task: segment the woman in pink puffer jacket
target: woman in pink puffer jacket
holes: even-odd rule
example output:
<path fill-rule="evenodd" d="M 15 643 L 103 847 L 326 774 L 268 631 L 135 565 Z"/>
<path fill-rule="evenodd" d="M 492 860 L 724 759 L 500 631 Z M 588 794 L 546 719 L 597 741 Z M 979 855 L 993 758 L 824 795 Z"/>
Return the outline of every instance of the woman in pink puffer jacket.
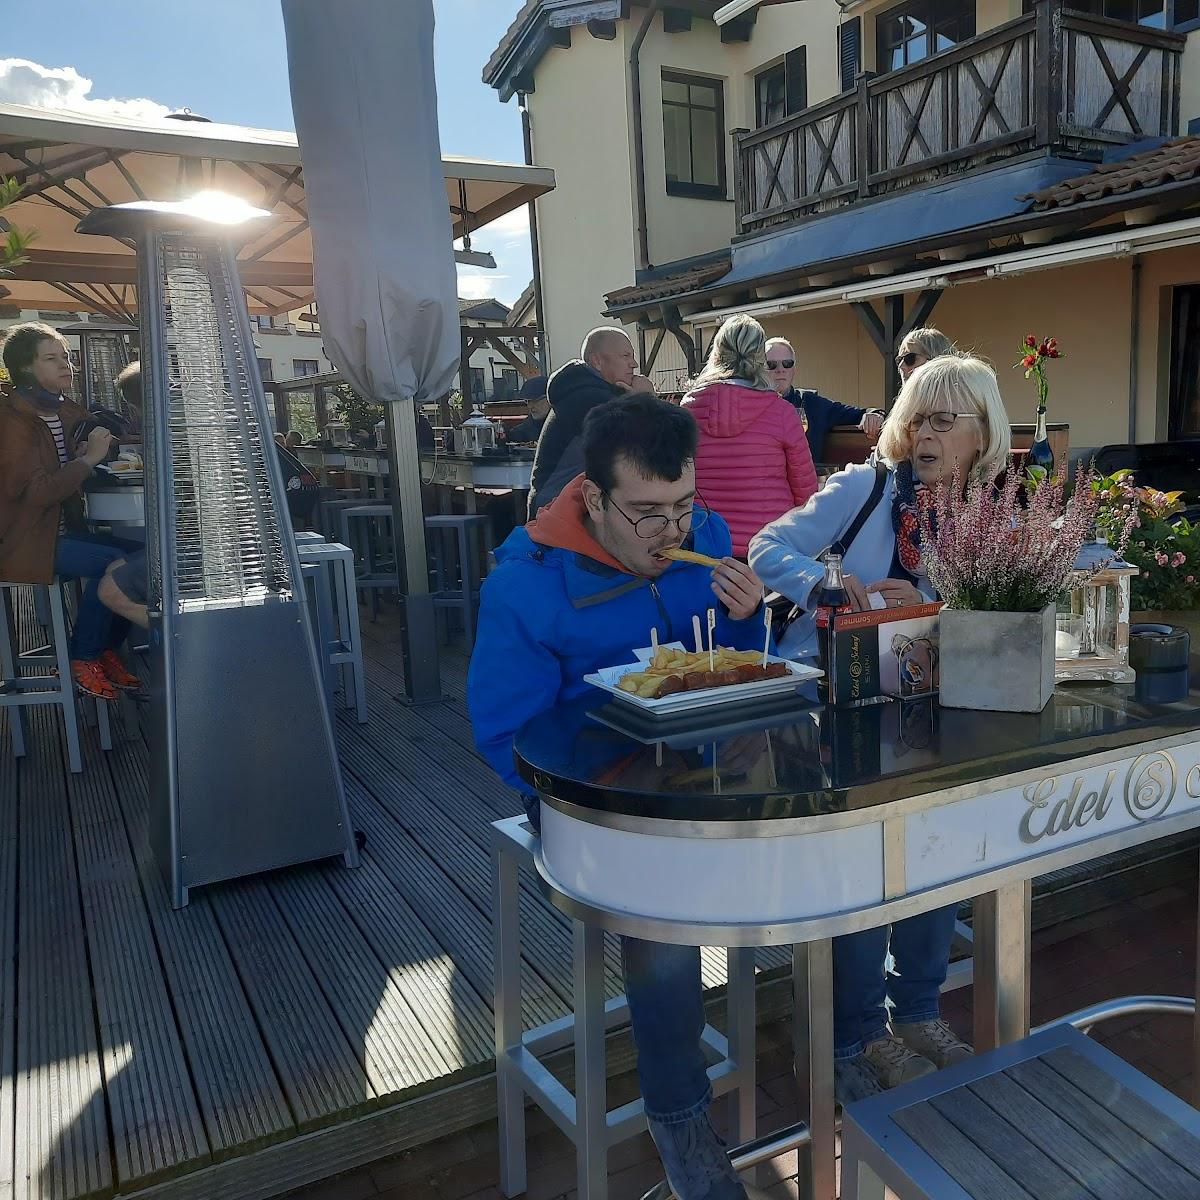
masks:
<path fill-rule="evenodd" d="M 716 333 L 706 364 L 683 403 L 696 420 L 701 434 L 695 461 L 697 488 L 704 501 L 725 519 L 731 530 L 734 554 L 744 558 L 750 540 L 768 523 L 803 504 L 817 491 L 818 482 L 803 425 L 794 407 L 773 390 L 766 375 L 765 332 L 756 320 L 743 314 L 729 318 Z"/>

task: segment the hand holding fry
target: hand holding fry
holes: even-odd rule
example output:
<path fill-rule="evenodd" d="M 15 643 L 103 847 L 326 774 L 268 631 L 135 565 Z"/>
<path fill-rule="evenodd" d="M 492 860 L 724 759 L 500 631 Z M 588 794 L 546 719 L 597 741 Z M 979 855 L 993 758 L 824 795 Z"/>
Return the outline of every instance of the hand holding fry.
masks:
<path fill-rule="evenodd" d="M 724 605 L 733 620 L 742 620 L 754 614 L 762 602 L 764 591 L 762 582 L 747 565 L 732 557 L 725 557 L 714 570 L 712 587 L 714 592 Z"/>

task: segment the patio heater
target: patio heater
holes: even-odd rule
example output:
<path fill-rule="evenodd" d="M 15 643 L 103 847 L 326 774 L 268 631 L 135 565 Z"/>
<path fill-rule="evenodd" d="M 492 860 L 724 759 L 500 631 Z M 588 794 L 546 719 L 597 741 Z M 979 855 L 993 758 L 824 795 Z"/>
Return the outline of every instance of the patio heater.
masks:
<path fill-rule="evenodd" d="M 141 414 L 131 412 L 114 383 L 115 378 L 132 360 L 131 339 L 137 332 L 136 326 L 127 323 L 107 322 L 88 322 L 61 328 L 60 333 L 76 337 L 79 344 L 79 401 L 87 409 L 105 408 L 118 412 L 129 420 L 140 422 Z"/>
<path fill-rule="evenodd" d="M 234 239 L 269 215 L 232 198 L 202 194 L 189 202 L 139 202 L 94 210 L 77 228 L 136 242 L 145 428 L 147 542 L 150 590 L 150 823 L 152 843 L 177 908 L 186 904 L 191 887 L 341 854 L 351 867 L 357 860 L 288 512 L 235 258 Z"/>

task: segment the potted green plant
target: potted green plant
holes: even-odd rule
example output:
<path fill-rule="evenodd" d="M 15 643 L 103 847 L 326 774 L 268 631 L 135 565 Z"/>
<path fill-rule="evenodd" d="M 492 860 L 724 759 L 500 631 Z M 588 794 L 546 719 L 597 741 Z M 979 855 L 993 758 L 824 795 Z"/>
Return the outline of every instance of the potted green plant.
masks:
<path fill-rule="evenodd" d="M 922 513 L 922 557 L 930 580 L 945 604 L 940 616 L 940 703 L 947 707 L 1017 712 L 1039 712 L 1047 704 L 1054 689 L 1056 610 L 1058 599 L 1082 580 L 1073 567 L 1082 546 L 1094 531 L 1099 498 L 1082 471 L 1069 498 L 1062 475 L 1042 477 L 1034 487 L 1018 470 L 1010 469 L 998 483 L 973 480 L 963 487 L 960 475 L 937 489 L 935 503 Z"/>
<path fill-rule="evenodd" d="M 1101 501 L 1096 523 L 1099 531 L 1111 540 L 1110 532 L 1132 521 L 1133 528 L 1123 556 L 1140 570 L 1131 583 L 1131 621 L 1176 624 L 1189 628 L 1195 645 L 1200 636 L 1200 526 L 1180 515 L 1183 508 L 1182 493 L 1138 486 L 1133 471 L 1122 470 L 1092 481 Z"/>

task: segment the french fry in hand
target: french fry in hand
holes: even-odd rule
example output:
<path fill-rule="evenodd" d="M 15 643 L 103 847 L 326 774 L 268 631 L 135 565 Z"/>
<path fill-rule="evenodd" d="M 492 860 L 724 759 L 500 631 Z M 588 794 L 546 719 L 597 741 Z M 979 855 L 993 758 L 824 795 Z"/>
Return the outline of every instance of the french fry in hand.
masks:
<path fill-rule="evenodd" d="M 662 551 L 660 556 L 668 559 L 693 563 L 714 568 L 721 565 L 722 560 L 705 554 L 680 548 L 674 548 Z"/>

